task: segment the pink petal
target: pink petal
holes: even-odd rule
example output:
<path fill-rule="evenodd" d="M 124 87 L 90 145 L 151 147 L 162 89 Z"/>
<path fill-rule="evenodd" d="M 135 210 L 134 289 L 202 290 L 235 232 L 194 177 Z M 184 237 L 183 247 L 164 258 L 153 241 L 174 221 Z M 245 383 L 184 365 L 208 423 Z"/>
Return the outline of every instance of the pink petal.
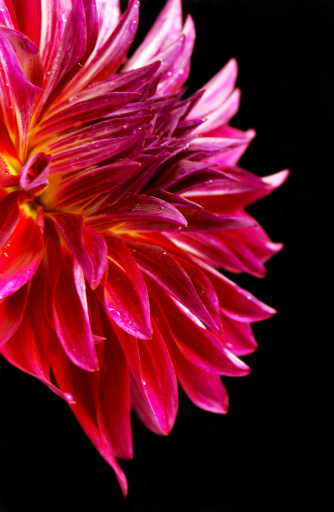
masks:
<path fill-rule="evenodd" d="M 40 229 L 33 219 L 26 214 L 24 210 L 20 209 L 20 218 L 14 230 L 2 248 L 0 256 L 0 297 L 4 298 L 12 294 L 29 281 L 36 271 L 41 260 L 43 252 L 43 237 Z"/>
<path fill-rule="evenodd" d="M 141 44 L 126 64 L 126 69 L 138 68 L 145 65 L 159 54 L 164 49 L 171 45 L 181 35 L 182 19 L 182 9 L 180 0 L 168 0 L 165 6 L 159 15 L 151 29 Z"/>
<path fill-rule="evenodd" d="M 190 66 L 190 60 L 192 53 L 195 40 L 195 29 L 193 21 L 191 17 L 188 15 L 181 33 L 185 35 L 185 39 L 182 51 L 175 60 L 172 68 L 169 68 L 169 71 L 165 72 L 159 85 L 159 93 L 163 93 L 178 90 L 185 82 L 189 76 Z"/>
<path fill-rule="evenodd" d="M 88 371 L 95 371 L 98 367 L 98 361 L 95 349 L 95 345 L 90 327 L 83 275 L 81 269 L 74 262 L 74 266 L 68 255 L 63 255 L 62 265 L 58 281 L 54 292 L 53 301 L 53 305 L 55 329 L 62 346 L 68 357 L 78 366 Z"/>
<path fill-rule="evenodd" d="M 105 283 L 104 298 L 106 310 L 111 319 L 121 328 L 133 336 L 143 339 L 148 339 L 152 337 L 152 328 L 150 318 L 150 314 L 149 301 L 145 283 L 141 273 L 131 253 L 127 248 L 124 242 L 114 237 L 107 237 L 106 240 L 108 245 L 109 267 L 107 279 Z"/>
<path fill-rule="evenodd" d="M 98 37 L 96 47 L 101 48 L 111 35 L 112 34 L 120 19 L 120 9 L 119 0 L 96 0 L 97 9 L 98 17 Z"/>
<path fill-rule="evenodd" d="M 200 117 L 206 117 L 209 113 L 213 112 L 223 104 L 232 92 L 234 87 L 237 75 L 237 63 L 234 58 L 232 59 L 202 88 L 205 92 L 195 107 L 193 108 L 189 117 L 193 118 Z"/>
<path fill-rule="evenodd" d="M 216 108 L 212 113 L 206 114 L 206 121 L 195 129 L 192 133 L 207 134 L 211 132 L 211 131 L 228 123 L 232 117 L 236 114 L 239 108 L 240 98 L 240 90 L 236 89 L 225 101 L 223 104 Z"/>

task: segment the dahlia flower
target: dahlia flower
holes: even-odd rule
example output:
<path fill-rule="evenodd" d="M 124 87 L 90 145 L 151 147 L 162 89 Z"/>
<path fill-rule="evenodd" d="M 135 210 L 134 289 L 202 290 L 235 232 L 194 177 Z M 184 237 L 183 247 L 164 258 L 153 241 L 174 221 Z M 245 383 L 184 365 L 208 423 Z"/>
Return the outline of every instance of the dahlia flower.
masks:
<path fill-rule="evenodd" d="M 68 403 L 92 443 L 114 469 L 124 494 L 128 487 L 117 458 L 132 459 L 130 411 L 134 410 L 145 425 L 155 433 L 167 434 L 173 426 L 178 406 L 178 383 L 197 406 L 216 413 L 226 413 L 229 400 L 220 376 L 245 376 L 250 370 L 239 357 L 254 351 L 256 344 L 249 323 L 269 317 L 275 312 L 215 269 L 220 268 L 233 273 L 246 272 L 261 278 L 265 273 L 264 262 L 282 247 L 273 243 L 244 208 L 282 184 L 288 172 L 284 171 L 262 179 L 236 166 L 255 131 L 242 132 L 228 125 L 239 104 L 239 90 L 234 88 L 238 66 L 233 59 L 196 94 L 184 97 L 195 33 L 191 16 L 183 24 L 180 0 L 169 0 L 147 36 L 130 58 L 126 58 L 138 25 L 139 1 L 131 0 L 122 16 L 118 0 L 0 0 L 0 244 L 0 352 L 10 363 L 37 378 Z"/>

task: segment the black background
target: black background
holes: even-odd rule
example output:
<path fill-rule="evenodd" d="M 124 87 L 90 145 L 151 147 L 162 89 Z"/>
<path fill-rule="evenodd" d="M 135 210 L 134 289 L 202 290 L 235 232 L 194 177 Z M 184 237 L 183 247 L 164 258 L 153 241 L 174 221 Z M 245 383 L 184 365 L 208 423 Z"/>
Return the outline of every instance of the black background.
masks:
<path fill-rule="evenodd" d="M 237 282 L 279 311 L 274 318 L 253 326 L 260 348 L 246 359 L 253 371 L 247 378 L 225 379 L 230 397 L 230 411 L 225 417 L 204 412 L 191 404 L 185 396 L 180 395 L 180 409 L 174 429 L 168 438 L 161 438 L 149 432 L 133 417 L 134 461 L 122 463 L 129 481 L 129 494 L 126 501 L 122 496 L 112 470 L 90 444 L 66 405 L 39 382 L 0 361 L 0 512 L 74 510 L 101 512 L 181 511 L 218 512 L 286 512 L 302 510 L 307 503 L 322 509 L 329 484 L 325 463 L 329 456 L 329 412 L 332 402 L 329 397 L 330 347 L 334 338 L 329 331 L 332 297 L 325 292 L 330 289 L 331 265 L 333 257 L 330 189 L 333 166 L 329 155 L 333 142 L 332 122 L 334 113 L 332 60 L 334 21 L 334 2 L 329 0 L 233 0 L 183 0 L 184 12 L 193 16 L 198 31 L 189 84 L 191 93 L 199 88 L 233 56 L 239 63 L 238 85 L 242 91 L 240 111 L 230 124 L 241 129 L 255 128 L 258 134 L 240 163 L 246 168 L 263 176 L 290 167 L 291 177 L 282 188 L 249 209 L 276 242 L 283 241 L 286 248 L 267 264 L 268 276 L 263 280 L 239 275 Z M 165 2 L 159 0 L 142 0 L 139 42 Z"/>

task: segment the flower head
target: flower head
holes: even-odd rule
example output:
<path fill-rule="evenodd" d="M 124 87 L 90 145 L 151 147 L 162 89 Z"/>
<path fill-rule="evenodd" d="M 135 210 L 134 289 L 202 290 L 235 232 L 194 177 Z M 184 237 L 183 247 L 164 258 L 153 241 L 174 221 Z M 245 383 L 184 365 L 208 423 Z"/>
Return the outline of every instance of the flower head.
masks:
<path fill-rule="evenodd" d="M 178 407 L 178 382 L 192 401 L 202 409 L 225 414 L 229 400 L 220 376 L 242 376 L 250 370 L 238 357 L 252 352 L 256 346 L 249 323 L 269 317 L 275 312 L 216 270 L 216 266 L 235 273 L 246 272 L 261 277 L 266 273 L 263 263 L 282 247 L 271 242 L 244 207 L 269 193 L 284 181 L 287 171 L 260 179 L 236 165 L 255 132 L 232 129 L 228 123 L 239 107 L 239 90 L 234 88 L 238 68 L 233 58 L 201 91 L 185 99 L 183 86 L 188 77 L 195 32 L 191 17 L 182 23 L 181 0 L 169 0 L 151 30 L 129 60 L 126 56 L 138 26 L 139 1 L 131 0 L 121 17 L 118 0 L 0 0 L 0 352 L 9 362 L 41 380 L 68 403 L 91 441 L 114 469 L 124 494 L 128 486 L 116 458 L 132 458 L 130 411 L 132 407 L 147 427 L 158 434 L 167 434 L 173 426 Z"/>

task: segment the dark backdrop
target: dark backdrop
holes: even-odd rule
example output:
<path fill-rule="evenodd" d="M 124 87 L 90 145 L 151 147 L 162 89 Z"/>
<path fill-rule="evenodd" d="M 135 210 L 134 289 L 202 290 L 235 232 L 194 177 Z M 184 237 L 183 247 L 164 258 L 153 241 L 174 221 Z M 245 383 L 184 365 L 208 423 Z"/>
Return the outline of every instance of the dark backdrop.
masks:
<path fill-rule="evenodd" d="M 334 3 L 330 0 L 183 0 L 184 12 L 192 14 L 197 28 L 197 41 L 192 62 L 190 92 L 199 88 L 233 56 L 239 61 L 238 85 L 242 91 L 241 107 L 232 124 L 240 129 L 255 128 L 258 134 L 241 162 L 244 167 L 262 176 L 289 167 L 292 175 L 282 188 L 250 209 L 275 241 L 284 241 L 285 249 L 267 264 L 268 276 L 263 280 L 240 276 L 236 281 L 279 311 L 275 318 L 254 326 L 259 346 L 258 352 L 246 358 L 253 370 L 250 376 L 240 379 L 225 379 L 231 402 L 229 415 L 220 416 L 200 411 L 181 394 L 180 410 L 174 429 L 168 438 L 159 438 L 147 430 L 133 417 L 134 461 L 123 464 L 129 481 L 129 497 L 124 501 L 112 471 L 86 438 L 67 406 L 40 383 L 0 360 L 0 512 L 74 510 L 101 512 L 142 512 L 169 511 L 228 512 L 255 511 L 259 512 L 298 511 L 311 502 L 321 511 L 328 483 L 324 466 L 329 442 L 329 390 L 330 302 L 324 294 L 329 285 L 332 255 L 332 221 L 329 195 L 332 167 L 329 152 L 333 137 L 333 76 L 331 60 L 334 19 Z M 147 31 L 163 4 L 161 0 L 142 0 L 139 40 Z"/>

